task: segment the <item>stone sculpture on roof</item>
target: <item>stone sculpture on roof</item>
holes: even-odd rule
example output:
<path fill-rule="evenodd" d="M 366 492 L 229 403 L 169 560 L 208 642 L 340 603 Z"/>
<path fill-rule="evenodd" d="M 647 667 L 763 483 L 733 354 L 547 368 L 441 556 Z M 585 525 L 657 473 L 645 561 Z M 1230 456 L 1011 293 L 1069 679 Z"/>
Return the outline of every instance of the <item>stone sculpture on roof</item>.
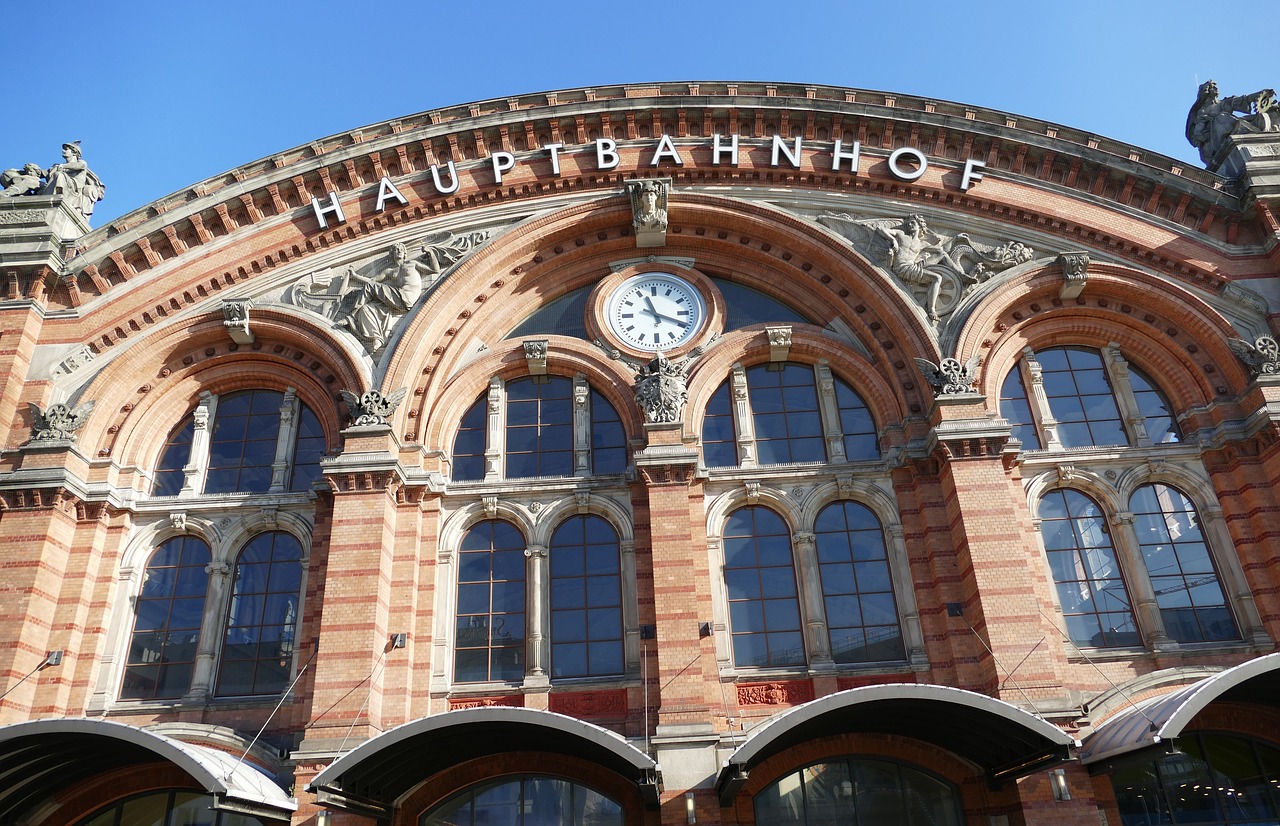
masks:
<path fill-rule="evenodd" d="M 105 187 L 100 180 L 88 167 L 83 159 L 79 141 L 62 144 L 63 163 L 55 164 L 46 170 L 33 163 L 25 164 L 21 169 L 15 168 L 7 169 L 0 173 L 0 196 L 13 197 L 31 195 L 60 196 L 69 207 L 87 222 L 92 214 L 96 202 L 104 199 Z"/>
<path fill-rule="evenodd" d="M 1231 135 L 1276 131 L 1280 130 L 1280 110 L 1276 109 L 1275 90 L 1264 89 L 1249 95 L 1219 98 L 1217 82 L 1209 80 L 1199 87 L 1197 98 L 1189 112 L 1186 125 L 1186 136 L 1189 142 L 1199 150 L 1201 160 L 1211 169 L 1216 169 L 1218 157 Z"/>

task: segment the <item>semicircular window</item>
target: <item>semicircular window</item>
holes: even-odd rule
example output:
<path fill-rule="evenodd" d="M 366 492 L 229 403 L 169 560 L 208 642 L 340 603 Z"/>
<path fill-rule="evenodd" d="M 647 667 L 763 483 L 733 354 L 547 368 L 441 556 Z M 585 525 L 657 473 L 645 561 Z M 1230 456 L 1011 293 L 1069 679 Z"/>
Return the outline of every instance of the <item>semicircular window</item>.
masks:
<path fill-rule="evenodd" d="M 755 822 L 761 824 L 793 824 L 797 826 L 816 826 L 822 824 L 929 824 L 936 826 L 958 826 L 962 822 L 956 787 L 917 768 L 894 762 L 850 757 L 838 760 L 815 763 L 779 778 L 754 797 Z"/>
<path fill-rule="evenodd" d="M 816 323 L 791 307 L 759 290 L 721 278 L 710 279 L 724 296 L 727 308 L 726 332 L 762 323 L 803 324 L 812 324 Z"/>
<path fill-rule="evenodd" d="M 419 817 L 419 826 L 479 826 L 483 824 L 504 824 L 512 826 L 620 826 L 624 823 L 623 810 L 619 803 L 588 787 L 562 778 L 540 775 L 525 775 L 476 784 Z"/>
<path fill-rule="evenodd" d="M 195 826 L 261 826 L 262 821 L 253 816 L 214 809 L 215 800 L 212 796 L 184 789 L 151 791 L 112 803 L 85 820 L 79 821 L 78 826 L 116 826 L 120 824 L 181 824 Z"/>
<path fill-rule="evenodd" d="M 584 339 L 588 338 L 585 323 L 585 311 L 587 300 L 595 285 L 591 285 L 573 291 L 547 302 L 536 309 L 507 334 L 503 339 L 512 339 L 551 334 L 569 336 Z"/>

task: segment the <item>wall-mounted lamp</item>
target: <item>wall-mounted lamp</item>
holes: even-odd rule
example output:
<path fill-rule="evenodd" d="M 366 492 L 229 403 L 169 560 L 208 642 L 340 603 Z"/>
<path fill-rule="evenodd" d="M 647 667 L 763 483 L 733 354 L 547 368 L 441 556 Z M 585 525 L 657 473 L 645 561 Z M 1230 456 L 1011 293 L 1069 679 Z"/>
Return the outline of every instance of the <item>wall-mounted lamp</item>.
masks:
<path fill-rule="evenodd" d="M 406 647 L 407 635 L 404 633 L 396 633 L 390 635 L 391 645 L 392 649 L 402 649 Z"/>
<path fill-rule="evenodd" d="M 332 814 L 329 810 L 323 810 L 316 814 L 316 826 L 330 826 L 331 822 Z"/>
<path fill-rule="evenodd" d="M 1066 801 L 1071 799 L 1064 769 L 1055 769 L 1050 772 L 1050 778 L 1055 801 Z"/>
<path fill-rule="evenodd" d="M 64 650 L 54 650 L 48 652 L 46 659 L 42 667 L 47 666 L 59 666 L 63 660 Z"/>
<path fill-rule="evenodd" d="M 687 824 L 697 824 L 695 800 L 695 796 L 693 792 L 686 792 L 685 797 Z"/>

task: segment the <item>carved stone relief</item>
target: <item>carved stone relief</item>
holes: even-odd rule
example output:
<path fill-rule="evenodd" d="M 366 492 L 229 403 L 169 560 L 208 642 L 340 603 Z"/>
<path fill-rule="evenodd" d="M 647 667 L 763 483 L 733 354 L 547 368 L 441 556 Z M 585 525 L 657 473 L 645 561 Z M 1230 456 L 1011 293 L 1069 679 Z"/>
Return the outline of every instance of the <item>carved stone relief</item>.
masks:
<path fill-rule="evenodd" d="M 104 198 L 105 188 L 101 181 L 88 167 L 83 159 L 79 140 L 62 144 L 63 161 L 45 169 L 34 163 L 28 163 L 20 168 L 9 168 L 0 173 L 0 197 L 20 197 L 29 195 L 60 196 L 68 207 L 88 221 L 97 202 Z"/>
<path fill-rule="evenodd" d="M 1196 100 L 1189 111 L 1186 124 L 1186 138 L 1199 152 L 1201 159 L 1210 170 L 1216 170 L 1221 163 L 1221 155 L 1231 135 L 1280 131 L 1280 109 L 1276 108 L 1275 90 L 1265 89 L 1248 95 L 1220 97 L 1216 81 L 1208 80 L 1199 87 Z"/>
<path fill-rule="evenodd" d="M 1241 339 L 1230 339 L 1229 343 L 1236 356 L 1249 370 L 1254 379 L 1264 375 L 1272 375 L 1280 373 L 1280 344 L 1271 336 L 1263 335 L 1258 337 L 1251 343 Z"/>
<path fill-rule="evenodd" d="M 34 403 L 28 403 L 32 418 L 32 442 L 75 441 L 75 433 L 87 420 L 94 407 L 94 401 L 87 401 L 73 409 L 65 404 L 53 404 L 47 410 Z"/>
<path fill-rule="evenodd" d="M 627 182 L 626 187 L 630 198 L 633 215 L 633 228 L 635 232 L 637 247 L 653 247 L 665 245 L 668 222 L 667 202 L 672 179 L 663 179 L 649 179 Z"/>
<path fill-rule="evenodd" d="M 390 418 L 407 395 L 407 388 L 401 388 L 385 396 L 376 390 L 371 390 L 359 395 L 345 389 L 340 391 L 340 396 L 347 407 L 354 427 L 383 426 L 390 424 Z"/>
<path fill-rule="evenodd" d="M 936 396 L 948 396 L 972 392 L 973 386 L 977 378 L 977 372 L 981 356 L 975 355 L 962 365 L 956 358 L 944 358 L 941 363 L 936 365 L 924 358 L 913 358 L 914 362 L 927 382 L 934 388 Z"/>

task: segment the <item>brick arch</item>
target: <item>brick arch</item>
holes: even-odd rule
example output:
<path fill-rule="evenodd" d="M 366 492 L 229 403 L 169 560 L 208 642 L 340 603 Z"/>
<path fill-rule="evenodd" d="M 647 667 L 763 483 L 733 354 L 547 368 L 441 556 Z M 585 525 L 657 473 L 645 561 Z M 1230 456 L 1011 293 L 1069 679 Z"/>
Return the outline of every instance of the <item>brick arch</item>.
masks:
<path fill-rule="evenodd" d="M 425 416 L 416 416 L 411 408 L 404 429 L 405 440 L 421 439 L 422 443 L 448 453 L 452 451 L 454 434 L 464 414 L 487 390 L 489 379 L 496 376 L 508 381 L 530 375 L 520 341 L 510 341 L 492 349 L 488 354 L 466 366 L 464 370 L 449 379 L 434 401 L 434 405 Z M 585 373 L 590 387 L 608 400 L 618 414 L 628 438 L 634 438 L 642 429 L 643 418 L 631 390 L 634 379 L 621 362 L 609 359 L 601 350 L 579 339 L 555 336 L 549 338 L 547 365 L 548 374 L 572 379 L 577 372 Z"/>
<path fill-rule="evenodd" d="M 79 436 L 81 443 L 94 447 L 99 457 L 113 457 L 121 465 L 153 466 L 168 435 L 193 408 L 202 389 L 221 394 L 243 389 L 262 388 L 284 390 L 291 385 L 322 424 L 328 446 L 337 447 L 341 425 L 335 398 L 340 387 L 359 386 L 366 381 L 360 366 L 320 328 L 302 324 L 295 316 L 265 312 L 254 317 L 255 344 L 239 346 L 227 337 L 221 315 L 204 317 L 183 328 L 173 327 L 142 346 L 136 345 L 107 364 L 82 391 L 81 397 L 96 400 L 95 414 Z"/>
<path fill-rule="evenodd" d="M 995 408 L 1001 383 L 1025 346 L 1037 348 L 1075 344 L 1100 348 L 1116 341 L 1127 360 L 1146 373 L 1171 400 L 1183 407 L 1205 404 L 1220 396 L 1241 392 L 1251 380 L 1226 343 L 1238 334 L 1227 319 L 1200 298 L 1176 285 L 1142 272 L 1110 264 L 1092 264 L 1085 292 L 1076 299 L 1062 300 L 1057 296 L 1063 281 L 1057 264 L 1026 273 L 997 286 L 967 320 L 956 338 L 955 353 L 963 359 L 978 353 L 984 357 L 979 389 Z"/>
<path fill-rule="evenodd" d="M 875 362 L 883 357 L 892 384 L 912 383 L 918 380 L 908 355 L 935 353 L 930 332 L 887 275 L 868 264 L 842 240 L 818 225 L 765 205 L 694 193 L 672 193 L 670 205 L 674 221 L 661 255 L 694 258 L 699 272 L 735 280 L 784 301 L 823 326 L 837 320 L 850 329 Z M 533 308 L 573 290 L 596 283 L 609 269 L 610 262 L 644 256 L 630 236 L 631 209 L 623 196 L 610 196 L 537 216 L 493 239 L 460 265 L 415 313 L 387 365 L 385 387 L 412 386 L 418 419 L 437 406 L 436 398 L 446 390 L 438 377 L 454 375 L 473 354 L 475 340 L 494 345 L 494 337 L 516 326 Z"/>
<path fill-rule="evenodd" d="M 887 424 L 901 422 L 906 416 L 920 413 L 929 403 L 922 394 L 917 375 L 911 380 L 895 385 L 892 377 L 884 375 L 883 369 L 852 348 L 817 328 L 793 326 L 793 337 L 788 361 L 816 365 L 819 359 L 827 359 L 833 374 L 857 393 L 868 407 L 879 431 L 883 431 Z M 688 382 L 689 396 L 684 417 L 693 432 L 700 433 L 703 413 L 712 395 L 728 377 L 735 363 L 749 367 L 769 361 L 769 349 L 764 326 L 755 326 L 727 334 L 691 368 Z"/>

